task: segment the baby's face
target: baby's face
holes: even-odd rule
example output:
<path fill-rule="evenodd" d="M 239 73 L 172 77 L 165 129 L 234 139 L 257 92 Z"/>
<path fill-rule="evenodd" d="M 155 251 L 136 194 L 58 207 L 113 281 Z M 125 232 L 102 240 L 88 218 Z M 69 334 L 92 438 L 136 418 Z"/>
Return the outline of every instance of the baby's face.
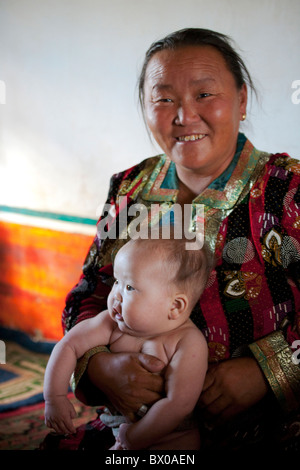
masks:
<path fill-rule="evenodd" d="M 170 330 L 169 312 L 173 302 L 175 286 L 169 281 L 173 273 L 169 273 L 159 256 L 141 249 L 139 245 L 128 243 L 119 251 L 115 259 L 114 268 L 114 272 L 115 282 L 108 298 L 108 308 L 111 316 L 118 324 L 120 330 L 127 333 L 138 336 L 150 336 L 160 334 Z"/>

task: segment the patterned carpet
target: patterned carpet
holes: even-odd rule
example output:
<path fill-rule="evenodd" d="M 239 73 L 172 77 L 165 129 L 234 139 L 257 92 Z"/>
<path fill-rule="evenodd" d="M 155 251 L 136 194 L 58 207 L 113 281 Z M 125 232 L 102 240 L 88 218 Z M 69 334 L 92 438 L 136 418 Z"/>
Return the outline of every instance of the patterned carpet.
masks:
<path fill-rule="evenodd" d="M 50 431 L 44 424 L 44 403 L 38 403 L 27 407 L 22 407 L 15 410 L 3 413 L 0 416 L 0 450 L 36 450 L 49 432 Z M 87 407 L 82 404 L 71 395 L 69 396 L 77 412 L 78 416 L 74 421 L 75 426 L 77 427 L 87 422 L 96 417 L 96 414 L 93 408 Z"/>
<path fill-rule="evenodd" d="M 21 334 L 11 335 L 4 335 L 1 329 L 0 334 L 4 341 L 6 352 L 5 364 L 0 363 L 0 450 L 34 450 L 49 432 L 44 423 L 43 382 L 44 372 L 53 344 L 32 342 L 29 338 Z M 95 409 L 82 405 L 70 392 L 69 396 L 79 416 L 73 421 L 76 427 L 96 417 Z"/>
<path fill-rule="evenodd" d="M 2 412 L 18 408 L 22 406 L 33 404 L 42 401 L 43 381 L 44 371 L 48 360 L 49 354 L 45 354 L 32 351 L 21 346 L 17 343 L 10 341 L 6 341 L 6 364 L 1 364 L 0 369 L 0 412 Z"/>

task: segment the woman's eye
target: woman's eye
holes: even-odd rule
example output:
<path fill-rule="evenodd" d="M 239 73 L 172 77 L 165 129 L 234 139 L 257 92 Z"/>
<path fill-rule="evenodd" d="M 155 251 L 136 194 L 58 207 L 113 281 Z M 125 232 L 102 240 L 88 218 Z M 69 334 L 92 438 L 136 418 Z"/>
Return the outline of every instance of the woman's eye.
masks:
<path fill-rule="evenodd" d="M 204 93 L 200 93 L 198 96 L 198 98 L 205 98 L 211 96 L 211 93 L 206 92 Z"/>
<path fill-rule="evenodd" d="M 128 291 L 132 291 L 135 289 L 130 285 L 126 285 L 126 290 Z"/>
<path fill-rule="evenodd" d="M 173 101 L 172 99 L 168 98 L 159 98 L 155 101 L 158 103 L 167 103 L 165 104 L 169 103 L 172 103 Z"/>

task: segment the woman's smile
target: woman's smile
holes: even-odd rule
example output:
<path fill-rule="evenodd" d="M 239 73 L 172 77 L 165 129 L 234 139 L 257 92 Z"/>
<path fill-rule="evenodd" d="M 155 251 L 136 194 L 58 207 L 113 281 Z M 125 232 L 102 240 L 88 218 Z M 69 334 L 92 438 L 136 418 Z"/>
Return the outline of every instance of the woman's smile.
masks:
<path fill-rule="evenodd" d="M 177 137 L 176 138 L 177 141 L 181 143 L 182 142 L 197 142 L 204 139 L 206 136 L 206 134 L 191 134 L 189 135 L 184 135 Z"/>

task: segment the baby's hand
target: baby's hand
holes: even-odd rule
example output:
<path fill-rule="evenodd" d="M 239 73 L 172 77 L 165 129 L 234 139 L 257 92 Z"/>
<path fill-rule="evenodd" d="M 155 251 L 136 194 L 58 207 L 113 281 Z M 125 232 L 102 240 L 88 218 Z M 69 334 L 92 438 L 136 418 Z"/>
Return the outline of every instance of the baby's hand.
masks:
<path fill-rule="evenodd" d="M 126 432 L 130 426 L 129 424 L 123 423 L 122 423 L 119 428 L 119 433 L 116 439 L 115 444 L 108 450 L 128 450 L 128 443 L 126 439 Z"/>
<path fill-rule="evenodd" d="M 57 433 L 64 434 L 71 434 L 76 432 L 76 429 L 72 421 L 73 418 L 76 418 L 77 414 L 73 406 L 66 396 L 56 396 L 45 400 L 45 423 L 49 428 L 53 428 Z"/>
<path fill-rule="evenodd" d="M 120 425 L 119 430 L 118 440 L 123 449 L 130 449 L 130 446 L 128 441 L 126 437 L 126 433 L 128 429 L 131 425 L 129 424 L 124 423 Z"/>
<path fill-rule="evenodd" d="M 122 446 L 118 437 L 117 437 L 114 445 L 112 447 L 111 446 L 109 450 L 126 450 L 126 448 L 122 447 Z"/>

